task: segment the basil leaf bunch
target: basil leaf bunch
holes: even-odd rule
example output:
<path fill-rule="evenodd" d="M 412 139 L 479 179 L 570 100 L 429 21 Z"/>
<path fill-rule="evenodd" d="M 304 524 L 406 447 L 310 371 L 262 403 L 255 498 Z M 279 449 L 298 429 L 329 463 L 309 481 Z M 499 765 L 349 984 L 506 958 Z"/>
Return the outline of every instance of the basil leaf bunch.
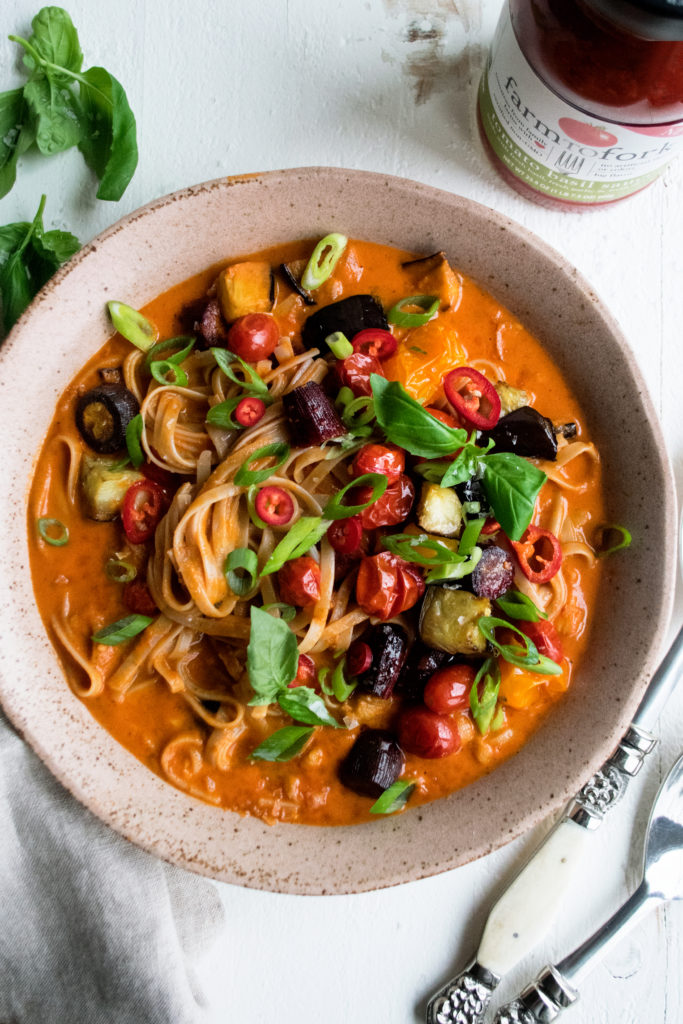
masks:
<path fill-rule="evenodd" d="M 441 486 L 452 486 L 475 476 L 480 477 L 494 516 L 510 540 L 519 540 L 531 522 L 537 497 L 547 478 L 543 472 L 527 460 L 513 453 L 490 452 L 491 443 L 485 448 L 478 447 L 464 429 L 450 427 L 431 415 L 396 382 L 391 382 L 376 374 L 370 377 L 377 421 L 388 439 L 416 456 L 429 459 L 440 459 L 458 452 L 441 478 Z"/>
<path fill-rule="evenodd" d="M 61 265 L 80 248 L 79 240 L 68 232 L 57 230 L 44 231 L 43 214 L 47 197 L 43 194 L 37 212 L 32 222 L 19 222 L 0 227 L 0 294 L 2 302 L 4 331 L 9 331 L 37 293 Z"/>
<path fill-rule="evenodd" d="M 97 194 L 98 199 L 119 201 L 136 170 L 138 158 L 135 119 L 122 86 L 108 70 L 98 66 L 82 71 L 83 57 L 77 32 L 68 13 L 60 7 L 43 7 L 32 20 L 32 33 L 28 40 L 11 34 L 9 38 L 25 50 L 23 62 L 29 78 L 23 87 L 0 94 L 0 198 L 8 193 L 15 182 L 18 157 L 34 145 L 44 155 L 51 155 L 77 146 L 100 182 Z"/>

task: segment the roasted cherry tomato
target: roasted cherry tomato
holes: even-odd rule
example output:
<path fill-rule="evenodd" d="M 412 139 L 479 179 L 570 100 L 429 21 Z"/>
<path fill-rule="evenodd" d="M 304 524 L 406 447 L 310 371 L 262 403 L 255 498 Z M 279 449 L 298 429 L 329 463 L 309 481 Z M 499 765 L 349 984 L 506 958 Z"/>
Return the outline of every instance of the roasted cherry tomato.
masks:
<path fill-rule="evenodd" d="M 498 532 L 501 528 L 499 522 L 494 518 L 489 516 L 486 520 L 482 528 L 481 533 L 482 535 L 489 536 Z"/>
<path fill-rule="evenodd" d="M 122 504 L 121 515 L 123 526 L 127 539 L 134 544 L 143 543 L 151 538 L 163 514 L 166 503 L 166 494 L 162 487 L 154 481 L 146 479 L 133 484 L 127 490 Z"/>
<path fill-rule="evenodd" d="M 441 715 L 468 708 L 470 691 L 476 675 L 474 668 L 464 664 L 455 664 L 436 671 L 430 678 L 425 687 L 423 698 L 425 705 L 434 712 Z"/>
<path fill-rule="evenodd" d="M 363 528 L 360 515 L 333 521 L 327 531 L 327 537 L 333 549 L 339 554 L 348 555 L 354 554 L 360 550 L 363 533 Z"/>
<path fill-rule="evenodd" d="M 347 652 L 346 659 L 346 668 L 349 675 L 354 676 L 361 674 L 369 668 L 373 660 L 372 650 L 368 644 L 361 640 L 357 640 L 352 643 Z"/>
<path fill-rule="evenodd" d="M 147 479 L 152 480 L 161 486 L 168 495 L 172 495 L 178 487 L 181 481 L 181 477 L 174 473 L 152 462 L 145 462 L 139 469 Z"/>
<path fill-rule="evenodd" d="M 286 563 L 278 573 L 278 580 L 281 601 L 300 607 L 305 607 L 318 601 L 320 594 L 320 586 L 321 578 L 320 567 L 314 558 L 310 556 L 303 556 Z"/>
<path fill-rule="evenodd" d="M 157 614 L 159 610 L 145 581 L 141 579 L 136 579 L 126 584 L 123 590 L 123 601 L 125 605 L 131 612 L 147 616 L 153 616 Z"/>
<path fill-rule="evenodd" d="M 535 645 L 541 655 L 545 656 L 558 663 L 562 661 L 564 655 L 562 642 L 556 628 L 550 620 L 541 620 L 537 622 L 521 621 L 517 620 L 515 624 Z"/>
<path fill-rule="evenodd" d="M 435 407 L 429 406 L 424 409 L 438 420 L 448 426 L 454 428 L 460 428 L 460 423 L 451 414 Z"/>
<path fill-rule="evenodd" d="M 387 359 L 394 354 L 397 348 L 397 341 L 390 331 L 379 328 L 366 328 L 357 333 L 351 340 L 354 352 L 371 356 L 381 360 Z"/>
<path fill-rule="evenodd" d="M 264 313 L 251 313 L 243 316 L 234 321 L 228 332 L 227 341 L 227 348 L 247 362 L 254 362 L 271 356 L 278 344 L 280 336 L 279 327 L 274 317 Z"/>
<path fill-rule="evenodd" d="M 289 492 L 278 486 L 266 486 L 259 490 L 255 499 L 255 509 L 258 516 L 269 525 L 281 526 L 286 524 L 291 520 L 294 513 L 294 502 Z"/>
<path fill-rule="evenodd" d="M 258 423 L 264 415 L 266 408 L 265 404 L 262 399 L 255 396 L 247 396 L 239 402 L 234 411 L 234 418 L 241 426 L 248 427 Z"/>
<path fill-rule="evenodd" d="M 408 709 L 401 714 L 398 727 L 399 744 L 405 751 L 423 758 L 441 758 L 456 752 L 462 744 L 456 724 L 451 718 L 440 715 L 426 708 L 415 707 Z"/>
<path fill-rule="evenodd" d="M 316 689 L 318 681 L 317 669 L 314 661 L 309 655 L 299 655 L 297 673 L 296 677 L 292 682 L 288 684 L 288 688 L 294 688 L 300 686 L 305 686 Z"/>
<path fill-rule="evenodd" d="M 443 384 L 446 397 L 457 413 L 465 422 L 479 430 L 487 430 L 493 428 L 500 418 L 501 406 L 500 398 L 493 385 L 482 373 L 470 367 L 456 367 L 444 377 Z"/>
<path fill-rule="evenodd" d="M 523 573 L 531 582 L 539 584 L 547 582 L 555 576 L 562 562 L 562 550 L 559 540 L 550 532 L 531 524 L 527 529 L 519 541 L 510 541 Z"/>
<path fill-rule="evenodd" d="M 372 392 L 370 381 L 370 375 L 374 373 L 385 376 L 380 363 L 376 357 L 357 352 L 336 363 L 336 372 L 341 386 L 349 387 L 356 397 L 371 396 Z"/>
<path fill-rule="evenodd" d="M 363 558 L 360 565 L 356 585 L 356 598 L 360 606 L 367 614 L 383 620 L 387 620 L 414 606 L 424 593 L 425 585 L 421 575 L 416 567 L 386 550 L 377 555 Z"/>
<path fill-rule="evenodd" d="M 379 473 L 385 476 L 389 485 L 395 483 L 401 476 L 405 468 L 405 456 L 403 450 L 397 447 L 391 447 L 374 443 L 370 443 L 363 446 L 355 456 L 352 466 L 352 475 L 359 476 L 369 473 Z"/>
<path fill-rule="evenodd" d="M 396 525 L 406 520 L 411 512 L 415 497 L 415 488 L 409 476 L 402 474 L 399 479 L 388 487 L 379 499 L 359 513 L 362 526 L 366 529 L 372 529 L 382 526 Z M 353 490 L 353 503 L 361 504 L 371 498 L 372 490 L 369 486 L 363 486 Z"/>

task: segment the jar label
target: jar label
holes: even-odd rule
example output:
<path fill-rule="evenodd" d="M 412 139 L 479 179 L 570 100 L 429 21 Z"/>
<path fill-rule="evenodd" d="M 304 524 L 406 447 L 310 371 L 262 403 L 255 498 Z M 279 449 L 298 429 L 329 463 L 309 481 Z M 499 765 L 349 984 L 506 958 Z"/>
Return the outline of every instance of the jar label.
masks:
<path fill-rule="evenodd" d="M 592 122 L 590 116 L 560 98 L 545 85 L 526 60 L 518 44 L 506 2 L 479 90 L 479 109 L 484 132 L 495 154 L 514 175 L 536 191 L 551 197 L 573 203 L 604 203 L 630 195 L 646 186 L 658 176 L 683 145 L 683 123 L 639 126 Z"/>

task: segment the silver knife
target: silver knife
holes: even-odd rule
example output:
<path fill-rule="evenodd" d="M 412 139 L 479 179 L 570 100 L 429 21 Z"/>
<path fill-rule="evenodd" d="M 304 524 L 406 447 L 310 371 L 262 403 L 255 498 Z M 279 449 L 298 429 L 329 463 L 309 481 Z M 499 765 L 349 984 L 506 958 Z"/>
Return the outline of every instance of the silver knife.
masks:
<path fill-rule="evenodd" d="M 590 843 L 590 836 L 602 823 L 605 816 L 624 794 L 631 778 L 639 773 L 645 758 L 658 742 L 652 732 L 662 709 L 683 674 L 683 631 L 682 627 L 667 654 L 651 680 L 629 728 L 612 755 L 571 800 L 561 817 L 493 908 L 488 918 L 476 956 L 463 971 L 440 988 L 428 1002 L 426 1024 L 482 1024 L 493 993 L 500 981 L 546 934 Z"/>

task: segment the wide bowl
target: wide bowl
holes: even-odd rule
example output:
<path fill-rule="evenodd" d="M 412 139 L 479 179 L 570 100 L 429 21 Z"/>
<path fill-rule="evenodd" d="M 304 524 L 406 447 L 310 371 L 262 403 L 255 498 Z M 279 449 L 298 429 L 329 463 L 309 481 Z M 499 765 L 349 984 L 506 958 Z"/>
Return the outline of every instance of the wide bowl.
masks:
<path fill-rule="evenodd" d="M 219 180 L 163 197 L 119 222 L 78 253 L 41 292 L 0 350 L 0 436 L 5 437 L 0 512 L 4 541 L 0 567 L 0 700 L 13 723 L 63 784 L 99 817 L 135 843 L 168 860 L 225 881 L 282 892 L 335 893 L 362 891 L 432 875 L 486 854 L 526 830 L 557 807 L 608 757 L 625 731 L 655 665 L 672 606 L 676 539 L 675 498 L 671 471 L 656 416 L 639 371 L 618 326 L 576 269 L 522 227 L 472 201 L 406 180 L 371 173 L 324 168 L 306 168 Z M 570 692 L 518 755 L 475 784 L 447 798 L 395 817 L 345 829 L 279 825 L 274 827 L 206 805 L 163 783 L 109 736 L 68 688 L 35 606 L 28 564 L 25 503 L 32 468 L 58 397 L 68 381 L 111 332 L 103 301 L 122 296 L 137 307 L 211 263 L 300 237 L 320 236 L 332 230 L 424 253 L 443 247 L 452 263 L 493 293 L 542 340 L 580 398 L 603 460 L 610 515 L 633 531 L 631 551 L 608 561 L 588 651 Z"/>

